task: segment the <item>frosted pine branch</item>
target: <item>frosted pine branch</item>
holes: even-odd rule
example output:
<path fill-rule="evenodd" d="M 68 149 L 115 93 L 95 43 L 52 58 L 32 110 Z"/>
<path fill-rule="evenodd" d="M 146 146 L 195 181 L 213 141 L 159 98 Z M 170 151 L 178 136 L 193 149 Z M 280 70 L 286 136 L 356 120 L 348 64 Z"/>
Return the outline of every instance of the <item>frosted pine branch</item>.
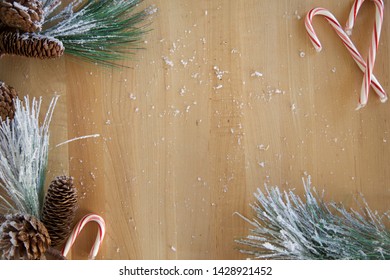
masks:
<path fill-rule="evenodd" d="M 45 19 L 42 34 L 56 38 L 63 42 L 66 52 L 93 62 L 97 62 L 104 65 L 115 65 L 114 61 L 124 59 L 133 53 L 139 47 L 142 37 L 146 31 L 147 24 L 143 23 L 150 15 L 150 10 L 147 9 L 136 12 L 135 9 L 143 0 L 109 0 L 105 1 L 91 0 L 73 0 L 66 6 L 62 5 L 62 1 L 56 0 L 47 0 L 43 2 L 45 14 Z"/>
<path fill-rule="evenodd" d="M 362 197 L 363 202 L 360 206 L 360 211 L 351 210 L 349 211 L 342 206 L 333 202 L 327 203 L 323 201 L 323 195 L 319 196 L 311 186 L 310 177 L 304 183 L 306 201 L 304 201 L 292 191 L 281 192 L 278 187 L 265 187 L 265 193 L 258 189 L 255 195 L 257 202 L 251 206 L 256 216 L 251 220 L 238 214 L 253 226 L 248 237 L 236 241 L 240 244 L 245 246 L 239 251 L 261 259 L 386 259 L 390 259 L 390 233 L 384 224 L 384 219 L 390 220 L 388 216 L 382 216 L 372 211 Z"/>
<path fill-rule="evenodd" d="M 55 105 L 57 101 L 58 97 L 52 99 L 42 125 L 39 124 L 39 115 L 41 107 L 42 99 L 32 99 L 31 104 L 28 97 L 24 97 L 24 102 L 18 99 L 14 100 L 16 109 L 14 119 L 10 121 L 9 119 L 1 123 L 0 130 L 0 188 L 5 195 L 0 195 L 0 209 L 3 212 L 18 212 L 27 213 L 39 218 L 44 192 L 44 186 L 48 157 L 49 135 L 49 127 Z"/>

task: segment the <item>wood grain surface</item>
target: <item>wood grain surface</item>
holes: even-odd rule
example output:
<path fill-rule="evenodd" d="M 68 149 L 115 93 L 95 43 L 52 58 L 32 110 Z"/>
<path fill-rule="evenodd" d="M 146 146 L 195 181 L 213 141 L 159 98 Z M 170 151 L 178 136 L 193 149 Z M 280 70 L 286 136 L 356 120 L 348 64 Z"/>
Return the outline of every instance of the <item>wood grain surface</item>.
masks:
<path fill-rule="evenodd" d="M 310 174 L 316 188 L 325 190 L 325 199 L 339 201 L 348 206 L 353 205 L 354 196 L 361 191 L 373 209 L 386 212 L 390 207 L 389 173 L 390 169 L 390 102 L 382 104 L 372 90 L 366 108 L 356 111 L 363 75 L 335 33 L 323 18 L 315 18 L 314 25 L 324 48 L 321 53 L 316 53 L 305 32 L 304 17 L 311 8 L 322 6 L 331 10 L 344 26 L 353 1 L 251 0 L 171 0 L 145 0 L 144 6 L 155 4 L 158 11 L 151 20 L 151 30 L 146 36 L 142 47 L 131 60 L 120 62 L 129 68 L 113 69 L 103 68 L 67 55 L 57 60 L 45 61 L 6 56 L 0 59 L 0 79 L 18 89 L 20 95 L 43 96 L 45 109 L 53 95 L 60 95 L 51 128 L 50 162 L 48 180 L 58 175 L 67 174 L 74 176 L 80 193 L 80 210 L 77 217 L 93 212 L 103 216 L 107 224 L 107 234 L 98 256 L 102 259 L 243 259 L 234 240 L 248 234 L 251 227 L 234 212 L 253 217 L 249 204 L 254 202 L 253 192 L 264 184 L 277 185 L 285 189 L 293 188 L 302 195 L 302 178 Z M 389 92 L 390 58 L 390 5 L 386 4 L 382 34 L 374 73 L 385 89 Z M 367 54 L 374 20 L 374 5 L 367 0 L 361 9 L 352 37 L 364 58 Z M 73 247 L 72 259 L 86 259 L 98 228 L 92 224 L 86 227 Z M 99 138 L 76 141 L 56 148 L 56 144 L 72 138 L 91 134 L 101 134 Z"/>

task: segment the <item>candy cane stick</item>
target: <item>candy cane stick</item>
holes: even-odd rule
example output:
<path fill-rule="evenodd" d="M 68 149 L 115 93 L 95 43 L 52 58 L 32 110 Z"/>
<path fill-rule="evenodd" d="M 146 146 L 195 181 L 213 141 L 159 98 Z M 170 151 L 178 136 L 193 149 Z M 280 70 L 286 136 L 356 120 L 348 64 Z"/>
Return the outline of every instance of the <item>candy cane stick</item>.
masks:
<path fill-rule="evenodd" d="M 378 48 L 381 31 L 382 23 L 383 21 L 384 3 L 382 0 L 372 0 L 374 3 L 376 8 L 375 17 L 375 21 L 373 30 L 372 37 L 367 60 L 367 66 L 364 75 L 361 91 L 360 101 L 359 102 L 361 107 L 365 106 L 367 102 L 372 76 L 372 74 L 376 58 L 376 53 Z M 348 19 L 346 25 L 346 31 L 348 35 L 351 35 L 353 26 L 354 26 L 357 15 L 364 0 L 356 0 L 352 8 Z"/>
<path fill-rule="evenodd" d="M 366 63 L 355 46 L 351 40 L 345 32 L 335 17 L 327 10 L 323 8 L 315 8 L 309 11 L 305 19 L 305 26 L 310 39 L 317 52 L 319 52 L 322 50 L 322 46 L 314 30 L 312 23 L 314 16 L 319 15 L 324 16 L 325 18 L 333 28 L 341 39 L 343 43 L 352 56 L 354 60 L 357 64 L 360 69 L 364 72 L 367 66 Z M 378 81 L 374 75 L 372 75 L 372 85 L 375 91 L 380 98 L 381 102 L 385 102 L 387 99 L 387 95 L 383 88 Z"/>
<path fill-rule="evenodd" d="M 355 1 L 349 15 L 345 28 L 346 33 L 350 36 L 352 34 L 352 30 L 355 23 L 356 18 L 361 6 L 365 0 L 355 0 Z"/>
<path fill-rule="evenodd" d="M 92 221 L 97 223 L 99 227 L 97 237 L 88 257 L 90 260 L 95 258 L 99 250 L 101 244 L 104 238 L 105 232 L 105 222 L 103 218 L 98 215 L 94 214 L 87 214 L 82 218 L 74 228 L 67 241 L 63 250 L 62 251 L 62 256 L 66 256 L 83 228 L 86 224 Z"/>

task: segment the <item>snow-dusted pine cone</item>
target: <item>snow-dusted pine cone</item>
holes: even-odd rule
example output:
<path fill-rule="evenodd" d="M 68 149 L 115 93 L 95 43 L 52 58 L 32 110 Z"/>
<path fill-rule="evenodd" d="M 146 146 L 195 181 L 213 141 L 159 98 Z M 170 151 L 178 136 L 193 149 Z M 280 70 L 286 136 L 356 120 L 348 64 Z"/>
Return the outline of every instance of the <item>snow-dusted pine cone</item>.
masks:
<path fill-rule="evenodd" d="M 5 84 L 4 82 L 0 81 L 0 120 L 5 121 L 7 117 L 12 120 L 15 114 L 15 108 L 14 99 L 17 98 L 17 94 L 16 90 L 12 87 Z"/>
<path fill-rule="evenodd" d="M 48 231 L 43 224 L 36 218 L 27 214 L 14 214 L 5 216 L 5 220 L 0 227 L 0 259 L 16 260 L 20 259 L 27 260 L 34 260 L 43 258 L 46 251 L 50 245 L 50 239 Z"/>
<path fill-rule="evenodd" d="M 27 32 L 33 32 L 40 31 L 41 29 L 44 18 L 43 14 L 42 2 L 39 0 L 0 0 L 0 20 L 6 25 L 10 27 L 16 28 L 22 31 Z"/>
<path fill-rule="evenodd" d="M 66 238 L 70 235 L 72 228 L 76 211 L 78 206 L 77 199 L 77 190 L 73 183 L 73 177 L 59 176 L 52 181 L 47 191 L 43 207 L 42 216 L 42 221 L 45 225 L 50 235 L 53 247 L 55 247 L 63 244 Z"/>
<path fill-rule="evenodd" d="M 61 41 L 52 37 L 31 33 L 25 33 L 21 34 L 16 30 L 4 30 L 0 32 L 0 56 L 5 54 L 16 55 L 45 59 L 46 58 L 57 58 L 64 54 L 64 47 Z"/>

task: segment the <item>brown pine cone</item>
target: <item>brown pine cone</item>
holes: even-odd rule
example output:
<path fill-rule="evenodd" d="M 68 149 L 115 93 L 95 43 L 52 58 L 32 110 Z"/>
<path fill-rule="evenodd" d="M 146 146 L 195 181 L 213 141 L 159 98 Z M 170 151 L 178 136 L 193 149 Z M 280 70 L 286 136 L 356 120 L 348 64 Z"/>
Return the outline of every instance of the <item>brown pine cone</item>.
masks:
<path fill-rule="evenodd" d="M 45 253 L 46 260 L 66 260 L 66 256 L 65 258 L 60 251 L 52 247 L 49 247 Z"/>
<path fill-rule="evenodd" d="M 33 32 L 40 31 L 44 20 L 43 9 L 41 0 L 0 0 L 0 18 L 3 23 L 8 26 L 19 29 L 25 32 Z"/>
<path fill-rule="evenodd" d="M 42 217 L 42 221 L 45 225 L 50 235 L 53 247 L 55 247 L 63 244 L 66 238 L 70 235 L 72 228 L 77 207 L 77 190 L 73 183 L 73 177 L 59 176 L 52 181 L 48 189 L 43 206 Z"/>
<path fill-rule="evenodd" d="M 16 90 L 12 87 L 5 84 L 4 82 L 0 81 L 0 117 L 2 121 L 6 121 L 7 117 L 11 120 L 14 118 L 15 112 L 15 108 L 14 99 L 17 98 L 17 94 Z"/>
<path fill-rule="evenodd" d="M 0 56 L 5 54 L 16 55 L 45 59 L 46 58 L 57 58 L 63 55 L 64 49 L 62 42 L 52 37 L 31 33 L 25 33 L 21 34 L 16 30 L 4 30 L 0 32 Z"/>
<path fill-rule="evenodd" d="M 15 260 L 21 259 L 26 260 L 35 260 L 45 258 L 44 254 L 50 245 L 50 238 L 47 230 L 43 224 L 36 218 L 27 214 L 14 214 L 5 216 L 5 220 L 0 227 L 0 259 Z"/>

